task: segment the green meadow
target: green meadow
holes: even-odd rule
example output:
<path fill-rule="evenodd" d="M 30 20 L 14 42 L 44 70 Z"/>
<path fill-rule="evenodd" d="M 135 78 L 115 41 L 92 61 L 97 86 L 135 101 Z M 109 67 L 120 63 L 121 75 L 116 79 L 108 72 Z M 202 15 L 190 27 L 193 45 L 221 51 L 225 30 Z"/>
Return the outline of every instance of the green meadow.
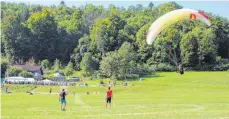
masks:
<path fill-rule="evenodd" d="M 59 102 L 58 101 L 58 92 L 63 87 L 57 86 L 39 86 L 31 91 L 35 93 L 34 95 L 30 95 L 24 91 L 8 90 L 13 92 L 10 94 L 5 94 L 2 90 L 1 95 L 1 111 L 2 119 L 144 119 L 219 119 L 229 119 L 229 72 L 185 72 L 184 76 L 177 73 L 171 72 L 169 73 L 159 73 L 152 75 L 144 76 L 141 82 L 138 80 L 128 81 L 129 86 L 121 87 L 121 81 L 118 81 L 116 86 L 112 88 L 114 95 L 112 102 L 112 108 L 107 110 L 105 108 L 105 94 L 107 87 L 99 87 L 100 80 L 89 80 L 85 81 L 90 85 L 87 87 L 71 86 L 65 87 L 68 91 L 66 111 L 61 111 Z M 50 87 L 53 91 L 52 94 L 48 94 Z M 89 91 L 89 95 L 85 94 Z M 73 95 L 74 91 L 76 95 Z"/>

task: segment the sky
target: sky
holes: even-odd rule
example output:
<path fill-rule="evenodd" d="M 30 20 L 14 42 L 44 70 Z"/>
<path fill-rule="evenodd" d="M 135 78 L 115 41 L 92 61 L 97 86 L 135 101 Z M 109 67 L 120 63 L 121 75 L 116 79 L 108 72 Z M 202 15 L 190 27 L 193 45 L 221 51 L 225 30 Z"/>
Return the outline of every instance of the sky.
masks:
<path fill-rule="evenodd" d="M 179 0 L 180 1 L 172 0 L 176 2 L 184 8 L 196 9 L 197 10 L 202 10 L 206 12 L 210 12 L 214 14 L 214 15 L 218 15 L 227 18 L 229 21 L 229 1 L 216 0 L 214 1 L 210 0 L 208 1 L 204 0 L 200 1 L 194 0 L 195 1 L 181 0 L 183 1 Z M 157 6 L 164 3 L 169 2 L 169 0 L 157 1 L 147 0 L 64 0 L 66 5 L 71 7 L 72 6 L 80 7 L 80 6 L 91 3 L 91 4 L 96 5 L 104 5 L 102 6 L 107 7 L 110 5 L 108 4 L 113 4 L 116 6 L 128 8 L 128 6 L 132 5 L 141 4 L 145 7 L 147 7 L 150 1 L 152 1 L 153 2 L 155 6 Z M 50 5 L 59 5 L 59 4 L 61 0 L 2 0 L 0 1 L 13 2 L 21 3 L 22 2 L 27 4 L 31 4 Z"/>

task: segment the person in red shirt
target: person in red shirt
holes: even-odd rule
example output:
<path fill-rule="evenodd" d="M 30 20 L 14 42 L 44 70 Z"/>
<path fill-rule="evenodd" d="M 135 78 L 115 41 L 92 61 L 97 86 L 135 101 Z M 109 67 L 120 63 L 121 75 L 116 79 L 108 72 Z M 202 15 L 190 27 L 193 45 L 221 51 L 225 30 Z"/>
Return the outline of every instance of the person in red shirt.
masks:
<path fill-rule="evenodd" d="M 107 110 L 107 106 L 109 102 L 109 108 L 111 108 L 111 101 L 113 94 L 112 95 L 112 91 L 109 86 L 108 89 L 106 93 L 106 108 Z"/>

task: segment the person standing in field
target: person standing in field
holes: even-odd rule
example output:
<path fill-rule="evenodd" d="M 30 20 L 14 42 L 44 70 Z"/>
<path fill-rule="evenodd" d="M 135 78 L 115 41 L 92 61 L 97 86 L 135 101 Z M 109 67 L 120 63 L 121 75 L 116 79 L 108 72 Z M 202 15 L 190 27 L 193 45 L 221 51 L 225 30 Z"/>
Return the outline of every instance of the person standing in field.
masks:
<path fill-rule="evenodd" d="M 111 108 L 111 100 L 113 96 L 112 91 L 110 88 L 109 86 L 108 89 L 106 93 L 106 110 L 109 103 L 109 108 Z"/>
<path fill-rule="evenodd" d="M 8 93 L 8 87 L 6 87 L 5 90 L 6 93 Z"/>
<path fill-rule="evenodd" d="M 179 66 L 179 71 L 182 76 L 184 73 L 183 65 L 181 63 Z"/>
<path fill-rule="evenodd" d="M 67 94 L 65 91 L 65 89 L 61 89 L 63 90 L 61 91 L 59 96 L 59 100 L 61 104 L 61 110 L 65 111 L 66 103 L 66 99 L 65 98 Z"/>
<path fill-rule="evenodd" d="M 49 92 L 51 95 L 52 89 L 51 87 Z"/>

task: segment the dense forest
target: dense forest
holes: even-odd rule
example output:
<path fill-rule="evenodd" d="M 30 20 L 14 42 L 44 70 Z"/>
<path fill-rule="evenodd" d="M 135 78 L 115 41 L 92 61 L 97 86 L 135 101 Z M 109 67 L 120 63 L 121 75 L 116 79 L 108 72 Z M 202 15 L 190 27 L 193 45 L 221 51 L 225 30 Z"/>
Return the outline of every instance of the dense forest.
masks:
<path fill-rule="evenodd" d="M 1 72 L 3 76 L 9 66 L 6 64 L 24 64 L 27 62 L 42 66 L 43 69 L 57 71 L 61 69 L 64 75 L 71 75 L 74 70 L 82 71 L 87 76 L 100 77 L 100 76 L 120 79 L 147 74 L 153 71 L 176 71 L 179 64 L 183 64 L 185 70 L 229 70 L 229 23 L 228 19 L 209 13 L 203 12 L 209 16 L 212 25 L 209 27 L 198 21 L 185 21 L 179 22 L 163 30 L 152 45 L 147 45 L 146 40 L 146 35 L 149 27 L 156 19 L 164 14 L 173 10 L 183 8 L 175 2 L 170 2 L 156 6 L 151 2 L 146 8 L 139 4 L 126 8 L 122 7 L 118 7 L 111 4 L 108 8 L 101 6 L 96 6 L 89 4 L 78 8 L 74 6 L 68 7 L 63 1 L 57 6 L 53 5 L 51 6 L 31 5 L 1 2 L 1 65 L 2 67 Z"/>

